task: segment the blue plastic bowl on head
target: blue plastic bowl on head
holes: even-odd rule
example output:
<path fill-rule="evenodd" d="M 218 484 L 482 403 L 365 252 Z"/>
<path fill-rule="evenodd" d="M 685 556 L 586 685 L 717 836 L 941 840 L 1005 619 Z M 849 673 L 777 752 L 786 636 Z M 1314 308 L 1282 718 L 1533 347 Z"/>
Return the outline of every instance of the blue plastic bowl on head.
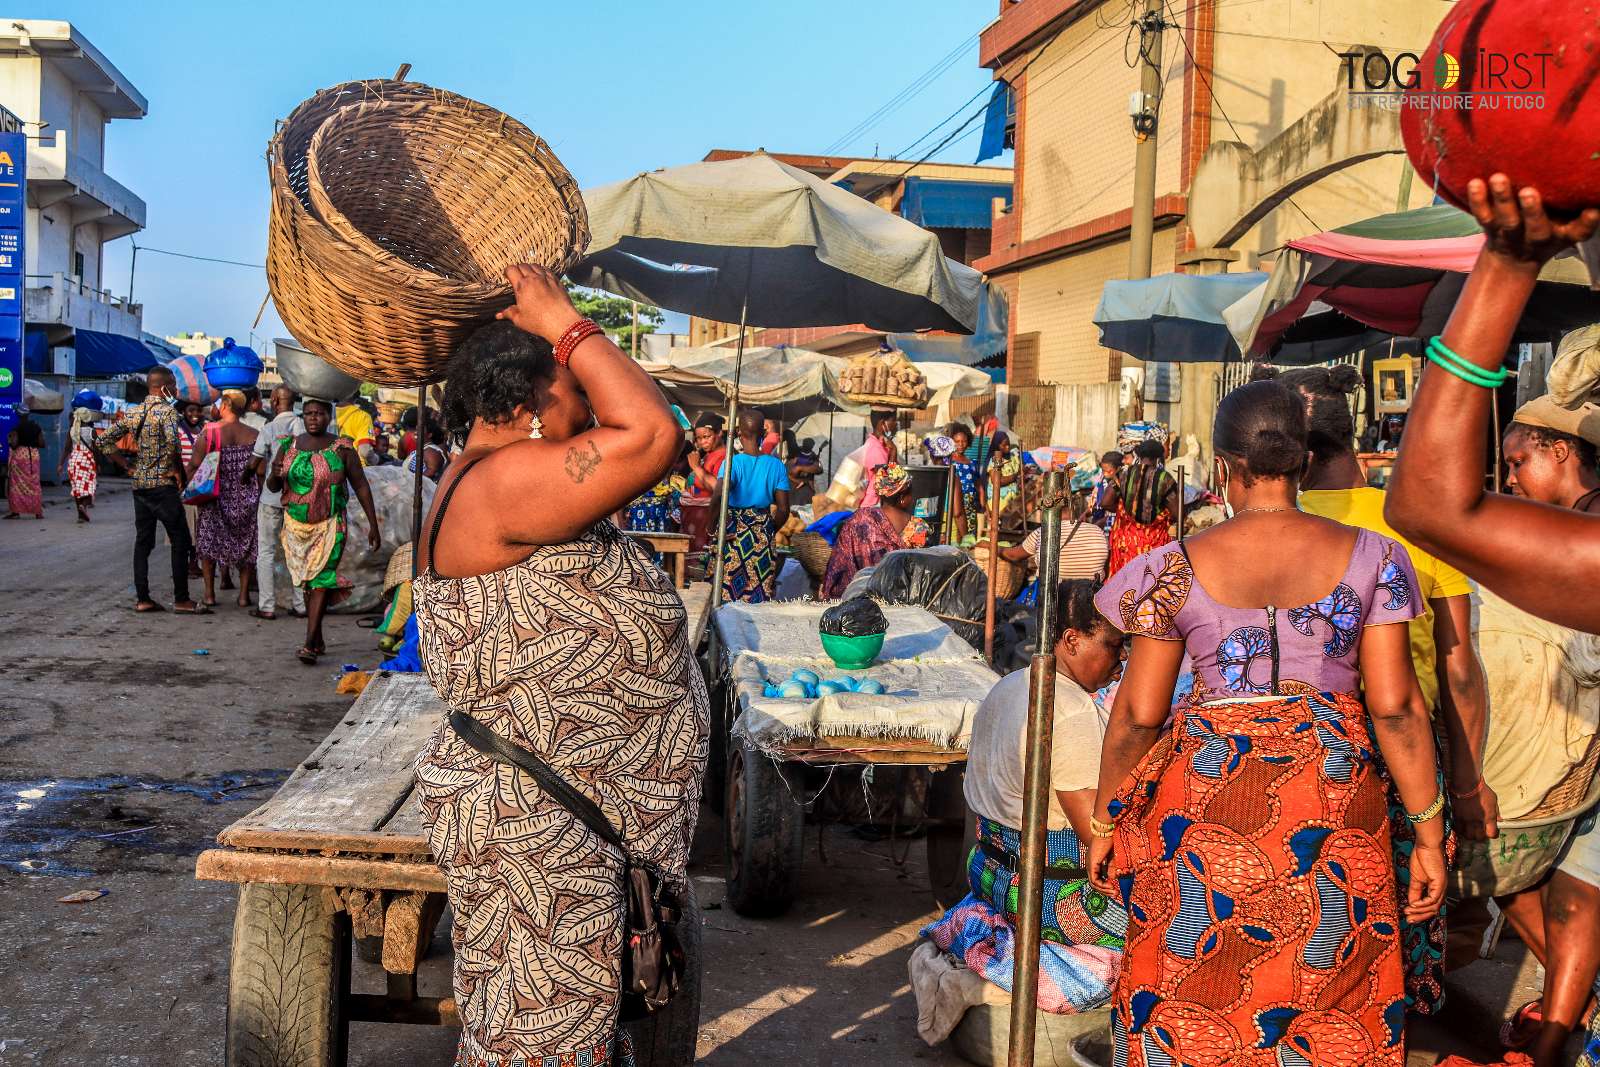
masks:
<path fill-rule="evenodd" d="M 204 371 L 208 383 L 215 389 L 246 389 L 255 387 L 264 367 L 264 363 L 251 348 L 237 345 L 232 337 L 225 339 L 223 348 L 216 350 L 205 358 Z"/>

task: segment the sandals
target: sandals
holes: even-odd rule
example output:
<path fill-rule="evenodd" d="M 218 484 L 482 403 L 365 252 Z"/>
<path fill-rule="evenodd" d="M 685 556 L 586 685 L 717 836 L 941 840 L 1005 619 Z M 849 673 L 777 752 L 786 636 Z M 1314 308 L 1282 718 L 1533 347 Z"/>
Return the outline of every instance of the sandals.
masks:
<path fill-rule="evenodd" d="M 163 613 L 166 609 L 161 605 L 152 601 L 138 603 L 133 607 L 133 612 L 142 614 L 149 613 Z"/>
<path fill-rule="evenodd" d="M 264 611 L 258 608 L 251 608 L 248 614 L 252 617 L 263 620 L 271 621 L 277 618 L 275 611 Z"/>
<path fill-rule="evenodd" d="M 316 665 L 319 653 L 308 646 L 303 646 L 297 651 L 296 656 L 301 663 L 310 666 Z"/>

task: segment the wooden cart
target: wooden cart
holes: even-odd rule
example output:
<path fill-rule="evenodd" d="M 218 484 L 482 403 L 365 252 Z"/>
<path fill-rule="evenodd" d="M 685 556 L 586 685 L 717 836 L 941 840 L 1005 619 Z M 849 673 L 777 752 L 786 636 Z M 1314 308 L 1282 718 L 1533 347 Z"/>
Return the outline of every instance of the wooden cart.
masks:
<path fill-rule="evenodd" d="M 332 731 L 265 805 L 221 831 L 217 847 L 198 856 L 195 877 L 240 884 L 230 970 L 226 1055 L 229 1067 L 343 1067 L 350 1021 L 460 1026 L 453 998 L 418 996 L 416 974 L 445 906 L 445 879 L 430 854 L 414 789 L 413 766 L 445 712 L 423 675 L 379 672 Z M 699 914 L 692 901 L 679 932 L 691 954 L 691 978 L 668 1010 L 630 1027 L 640 1067 L 674 1067 L 692 1062 L 699 1010 Z M 381 994 L 353 993 L 350 986 L 352 943 L 386 972 L 386 991 Z M 704 632 L 710 588 L 702 583 L 682 591 L 696 645 Z"/>
<path fill-rule="evenodd" d="M 723 655 L 713 696 L 712 743 L 706 793 L 721 802 L 725 821 L 728 904 L 742 916 L 767 917 L 783 913 L 795 899 L 803 854 L 803 833 L 809 809 L 839 769 L 922 768 L 929 772 L 924 807 L 907 828 L 925 834 L 929 878 L 936 903 L 948 908 L 967 894 L 966 859 L 973 831 L 964 795 L 966 749 L 946 748 L 912 738 L 826 736 L 757 747 L 734 732 L 743 712 Z"/>

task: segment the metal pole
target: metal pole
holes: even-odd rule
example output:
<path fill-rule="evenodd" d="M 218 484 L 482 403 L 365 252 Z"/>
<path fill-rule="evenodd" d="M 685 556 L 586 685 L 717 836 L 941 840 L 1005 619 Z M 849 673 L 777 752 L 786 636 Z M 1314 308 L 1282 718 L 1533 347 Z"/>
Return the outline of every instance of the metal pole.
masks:
<path fill-rule="evenodd" d="M 416 578 L 419 572 L 420 554 L 420 536 L 423 520 L 423 452 L 427 438 L 427 407 L 426 384 L 418 387 L 416 444 L 413 453 L 416 469 L 414 478 L 413 497 L 412 549 L 412 578 Z"/>
<path fill-rule="evenodd" d="M 632 317 L 631 338 L 631 356 L 636 362 L 638 359 L 638 338 L 639 316 L 639 307 L 637 299 L 631 302 Z"/>
<path fill-rule="evenodd" d="M 1184 513 L 1185 509 L 1184 490 L 1186 474 L 1184 465 L 1179 465 L 1177 469 L 1178 473 L 1178 499 L 1177 526 L 1177 540 L 1181 543 L 1184 539 Z"/>
<path fill-rule="evenodd" d="M 137 255 L 139 247 L 136 243 L 132 243 L 132 254 L 130 262 L 130 274 L 127 299 L 130 306 L 133 302 L 134 284 Z"/>
<path fill-rule="evenodd" d="M 1033 1067 L 1034 1050 L 1043 889 L 1050 790 L 1055 677 L 1053 648 L 1056 624 L 1055 581 L 1046 581 L 1044 576 L 1057 576 L 1060 556 L 1061 509 L 1064 499 L 1062 472 L 1050 472 L 1042 502 L 1043 520 L 1040 547 L 1040 584 L 1038 602 L 1038 643 L 1030 665 L 1030 701 L 1025 746 L 1024 804 L 1019 853 L 1019 898 L 1013 978 L 1008 1061 L 1010 1067 Z"/>
<path fill-rule="evenodd" d="M 1133 117 L 1137 143 L 1132 208 L 1130 224 L 1130 279 L 1145 279 L 1151 276 L 1160 95 L 1162 91 L 1160 62 L 1163 37 L 1163 0 L 1145 0 L 1143 16 L 1137 24 L 1140 36 L 1142 113 Z"/>
<path fill-rule="evenodd" d="M 747 293 L 741 307 L 733 389 L 729 396 L 723 473 L 720 478 L 716 549 L 710 605 L 713 616 L 721 603 L 721 592 L 724 575 L 723 553 L 725 548 L 734 441 L 740 384 L 742 375 L 742 361 L 745 345 L 748 298 Z"/>
<path fill-rule="evenodd" d="M 987 591 L 986 595 L 984 652 L 985 660 L 992 666 L 994 662 L 994 636 L 996 616 L 996 589 L 997 567 L 999 555 L 998 503 L 1000 484 L 1000 470 L 998 465 L 991 463 L 990 472 L 990 491 L 987 510 L 989 547 L 989 554 L 987 562 Z"/>
<path fill-rule="evenodd" d="M 828 463 L 827 470 L 827 482 L 830 489 L 834 471 L 834 459 L 833 440 L 835 431 L 834 426 L 836 409 L 830 405 L 829 414 L 829 430 L 827 446 Z"/>

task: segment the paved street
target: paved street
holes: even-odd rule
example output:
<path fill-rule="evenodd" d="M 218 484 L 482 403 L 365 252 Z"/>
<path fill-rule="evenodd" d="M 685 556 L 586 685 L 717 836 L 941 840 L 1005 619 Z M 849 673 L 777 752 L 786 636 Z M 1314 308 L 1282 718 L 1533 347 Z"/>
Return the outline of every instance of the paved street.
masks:
<path fill-rule="evenodd" d="M 341 617 L 328 630 L 330 654 L 321 666 L 306 669 L 291 657 L 300 634 L 298 621 L 258 622 L 230 604 L 211 617 L 137 616 L 129 612 L 130 497 L 124 492 L 103 496 L 92 525 L 74 525 L 69 507 L 54 490 L 46 521 L 0 524 L 0 597 L 8 622 L 0 647 L 0 685 L 7 707 L 0 724 L 0 934 L 8 962 L 0 971 L 0 1064 L 33 1067 L 103 1065 L 215 1065 L 221 1060 L 234 891 L 230 886 L 193 880 L 193 858 L 221 828 L 259 804 L 341 716 L 351 699 L 332 693 L 340 663 L 374 663 L 370 634 Z M 892 863 L 889 842 L 866 843 L 843 829 L 829 829 L 823 862 L 810 829 L 803 884 L 795 911 L 778 922 L 753 922 L 716 906 L 721 898 L 720 823 L 704 811 L 693 870 L 706 911 L 706 990 L 699 1044 L 701 1062 L 726 1067 L 771 1061 L 804 1064 L 960 1063 L 948 1046 L 929 1050 L 917 1037 L 904 963 L 919 926 L 933 914 L 917 845 L 903 868 Z M 1488 1036 L 1519 978 L 1523 1000 L 1534 972 L 1509 945 L 1497 960 L 1473 966 L 1446 1032 Z M 444 1030 L 357 1024 L 351 1035 L 351 1064 L 449 1065 L 453 1036 Z M 442 930 L 420 981 L 424 995 L 447 992 L 447 940 Z M 57 903 L 68 892 L 104 888 L 109 894 L 85 905 Z M 380 991 L 381 973 L 358 964 L 356 988 Z M 1440 1044 L 1424 1029 L 1422 1044 Z"/>

